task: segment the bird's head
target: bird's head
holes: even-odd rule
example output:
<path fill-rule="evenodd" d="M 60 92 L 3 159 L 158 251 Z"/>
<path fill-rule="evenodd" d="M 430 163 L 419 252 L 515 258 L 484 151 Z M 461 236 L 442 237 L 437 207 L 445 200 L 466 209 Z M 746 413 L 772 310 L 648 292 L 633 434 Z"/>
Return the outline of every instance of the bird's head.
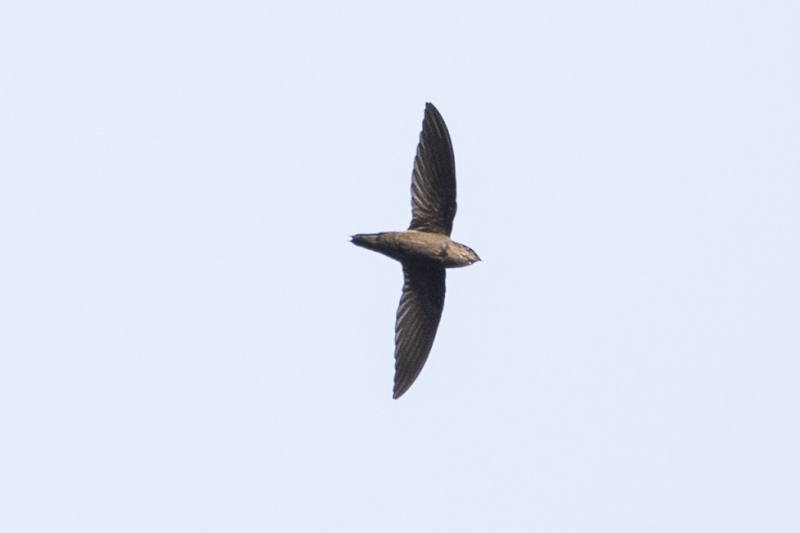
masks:
<path fill-rule="evenodd" d="M 477 254 L 470 248 L 462 244 L 453 242 L 447 249 L 445 261 L 445 266 L 450 267 L 458 267 L 469 266 L 481 260 Z"/>

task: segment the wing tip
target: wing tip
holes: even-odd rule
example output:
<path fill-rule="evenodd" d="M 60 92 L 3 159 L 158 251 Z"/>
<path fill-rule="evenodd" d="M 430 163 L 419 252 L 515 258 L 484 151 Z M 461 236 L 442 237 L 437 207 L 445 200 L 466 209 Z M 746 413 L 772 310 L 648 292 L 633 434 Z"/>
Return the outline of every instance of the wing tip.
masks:
<path fill-rule="evenodd" d="M 410 387 L 413 382 L 411 383 L 403 384 L 399 383 L 395 383 L 395 386 L 393 392 L 393 399 L 396 400 L 400 398 Z"/>
<path fill-rule="evenodd" d="M 426 102 L 425 107 L 425 114 L 428 115 L 432 114 L 441 117 L 441 115 L 436 106 L 430 102 Z"/>

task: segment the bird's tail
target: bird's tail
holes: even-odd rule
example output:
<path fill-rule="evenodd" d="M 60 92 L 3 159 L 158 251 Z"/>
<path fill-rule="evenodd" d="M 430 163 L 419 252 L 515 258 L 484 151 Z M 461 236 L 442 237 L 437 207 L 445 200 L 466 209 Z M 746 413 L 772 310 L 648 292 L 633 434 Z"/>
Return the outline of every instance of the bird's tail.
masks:
<path fill-rule="evenodd" d="M 358 234 L 351 237 L 351 242 L 356 245 L 372 250 L 376 250 L 377 248 L 378 234 Z"/>

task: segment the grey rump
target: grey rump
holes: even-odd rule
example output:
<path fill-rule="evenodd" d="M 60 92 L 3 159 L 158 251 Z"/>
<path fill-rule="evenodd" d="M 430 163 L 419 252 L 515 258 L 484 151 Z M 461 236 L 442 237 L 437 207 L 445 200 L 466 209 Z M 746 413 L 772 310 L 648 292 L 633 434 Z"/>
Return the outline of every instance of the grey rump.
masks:
<path fill-rule="evenodd" d="M 445 293 L 445 268 L 468 266 L 481 260 L 473 250 L 449 239 L 456 210 L 456 188 L 454 155 L 447 127 L 437 109 L 432 104 L 427 103 L 412 175 L 412 220 L 408 231 L 353 235 L 352 242 L 357 245 L 383 254 L 402 262 L 405 281 L 396 319 L 395 334 L 395 375 L 393 396 L 396 400 L 409 389 L 421 371 L 431 350 L 443 309 Z"/>

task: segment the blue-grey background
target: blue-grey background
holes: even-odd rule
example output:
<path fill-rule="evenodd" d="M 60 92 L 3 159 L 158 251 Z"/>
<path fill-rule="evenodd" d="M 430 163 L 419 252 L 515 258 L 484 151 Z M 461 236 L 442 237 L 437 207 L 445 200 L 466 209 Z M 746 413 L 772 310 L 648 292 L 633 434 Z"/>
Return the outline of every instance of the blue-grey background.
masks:
<path fill-rule="evenodd" d="M 3 2 L 0 15 L 0 530 L 11 532 L 336 531 L 791 532 L 800 530 L 800 8 L 794 2 L 141 2 Z M 438 106 L 450 129 L 457 161 L 459 208 L 453 238 L 477 250 L 484 262 L 449 273 L 445 312 L 429 363 L 403 399 L 392 401 L 394 316 L 403 280 L 398 263 L 348 244 L 351 233 L 405 229 L 410 219 L 409 179 L 426 100 Z"/>

